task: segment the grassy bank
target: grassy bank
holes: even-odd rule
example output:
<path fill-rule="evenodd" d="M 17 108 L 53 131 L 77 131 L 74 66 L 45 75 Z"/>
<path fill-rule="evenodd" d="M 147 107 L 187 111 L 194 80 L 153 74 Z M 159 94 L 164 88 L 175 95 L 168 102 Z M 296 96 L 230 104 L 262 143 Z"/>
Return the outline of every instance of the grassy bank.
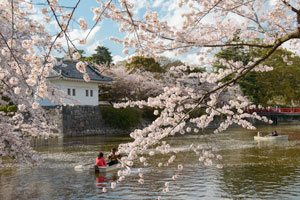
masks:
<path fill-rule="evenodd" d="M 100 106 L 101 113 L 105 124 L 109 126 L 109 127 L 126 130 L 139 127 L 144 121 L 152 121 L 156 118 L 153 114 L 153 110 L 152 109 L 148 109 L 128 108 L 123 108 L 117 109 L 107 105 L 105 106 Z"/>

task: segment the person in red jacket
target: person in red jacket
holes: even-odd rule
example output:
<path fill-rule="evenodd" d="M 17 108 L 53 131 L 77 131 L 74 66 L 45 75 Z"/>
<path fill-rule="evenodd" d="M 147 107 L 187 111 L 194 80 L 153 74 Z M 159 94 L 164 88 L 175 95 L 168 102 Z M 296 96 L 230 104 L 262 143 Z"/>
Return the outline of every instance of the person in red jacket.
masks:
<path fill-rule="evenodd" d="M 101 151 L 98 155 L 98 158 L 97 156 L 95 166 L 100 167 L 106 167 L 106 161 L 105 160 L 102 152 Z"/>

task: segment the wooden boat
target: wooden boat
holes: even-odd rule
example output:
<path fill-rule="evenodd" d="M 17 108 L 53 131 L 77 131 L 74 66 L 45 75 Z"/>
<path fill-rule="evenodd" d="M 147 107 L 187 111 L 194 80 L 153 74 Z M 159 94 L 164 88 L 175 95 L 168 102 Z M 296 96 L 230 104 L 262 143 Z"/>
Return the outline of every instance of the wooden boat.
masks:
<path fill-rule="evenodd" d="M 89 171 L 100 172 L 108 172 L 117 170 L 122 168 L 122 165 L 118 163 L 119 164 L 110 165 L 112 166 L 101 167 L 93 166 L 89 168 L 91 170 Z"/>
<path fill-rule="evenodd" d="M 266 136 L 254 136 L 254 140 L 259 141 L 287 141 L 288 139 L 288 135 L 282 135 L 274 136 L 268 135 Z"/>

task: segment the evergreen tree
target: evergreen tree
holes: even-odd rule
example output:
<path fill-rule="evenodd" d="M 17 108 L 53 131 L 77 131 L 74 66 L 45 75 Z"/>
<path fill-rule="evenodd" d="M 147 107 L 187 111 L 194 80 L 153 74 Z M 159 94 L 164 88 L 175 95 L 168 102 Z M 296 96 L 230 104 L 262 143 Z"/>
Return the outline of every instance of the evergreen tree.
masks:
<path fill-rule="evenodd" d="M 109 49 L 103 46 L 99 46 L 95 49 L 96 53 L 92 55 L 92 57 L 91 61 L 97 64 L 103 64 L 107 66 L 111 66 L 110 65 L 112 61 L 112 59 L 111 52 L 108 50 Z"/>
<path fill-rule="evenodd" d="M 256 104 L 260 104 L 265 106 L 278 104 L 288 106 L 299 104 L 300 94 L 300 78 L 300 70 L 299 66 L 300 62 L 300 57 L 296 56 L 290 51 L 283 49 L 277 49 L 271 57 L 261 64 L 264 64 L 273 67 L 274 69 L 268 72 L 257 72 L 251 71 L 238 81 L 242 91 L 245 95 L 249 97 L 252 102 Z M 217 58 L 236 61 L 242 61 L 245 66 L 251 61 L 265 54 L 267 50 L 255 48 L 247 49 L 239 47 L 228 47 L 230 48 L 222 49 L 219 53 L 215 54 Z M 218 61 L 214 65 L 214 69 L 224 68 Z M 233 77 L 229 76 L 224 79 L 225 81 Z"/>
<path fill-rule="evenodd" d="M 151 72 L 158 72 L 160 73 L 165 71 L 160 65 L 158 62 L 156 62 L 154 58 L 150 58 L 141 56 L 136 56 L 131 59 L 131 62 L 127 63 L 126 65 L 127 69 L 132 70 L 138 69 Z"/>

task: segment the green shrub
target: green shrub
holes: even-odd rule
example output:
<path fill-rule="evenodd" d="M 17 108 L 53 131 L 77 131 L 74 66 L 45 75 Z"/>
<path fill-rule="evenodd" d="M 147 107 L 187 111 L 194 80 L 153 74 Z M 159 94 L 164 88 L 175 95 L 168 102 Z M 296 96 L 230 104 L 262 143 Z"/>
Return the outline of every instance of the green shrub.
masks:
<path fill-rule="evenodd" d="M 7 112 L 16 112 L 17 110 L 17 106 L 13 105 L 11 105 L 7 107 Z"/>
<path fill-rule="evenodd" d="M 142 109 L 142 118 L 148 120 L 153 121 L 159 116 L 154 115 L 154 110 L 156 109 L 152 108 L 146 107 Z"/>
<path fill-rule="evenodd" d="M 0 107 L 0 111 L 5 112 L 6 112 L 6 106 L 1 105 Z"/>
<path fill-rule="evenodd" d="M 7 113 L 10 112 L 16 112 L 17 110 L 17 106 L 13 105 L 0 105 L 0 111 Z"/>
<path fill-rule="evenodd" d="M 197 108 L 192 111 L 191 112 L 191 113 L 189 114 L 191 119 L 192 118 L 200 117 L 205 114 L 206 114 L 205 109 L 201 108 Z"/>
<path fill-rule="evenodd" d="M 115 128 L 124 129 L 129 129 L 137 126 L 140 122 L 142 116 L 141 111 L 136 108 L 124 108 L 116 109 L 111 106 L 101 106 L 100 108 L 104 122 L 111 127 Z"/>

